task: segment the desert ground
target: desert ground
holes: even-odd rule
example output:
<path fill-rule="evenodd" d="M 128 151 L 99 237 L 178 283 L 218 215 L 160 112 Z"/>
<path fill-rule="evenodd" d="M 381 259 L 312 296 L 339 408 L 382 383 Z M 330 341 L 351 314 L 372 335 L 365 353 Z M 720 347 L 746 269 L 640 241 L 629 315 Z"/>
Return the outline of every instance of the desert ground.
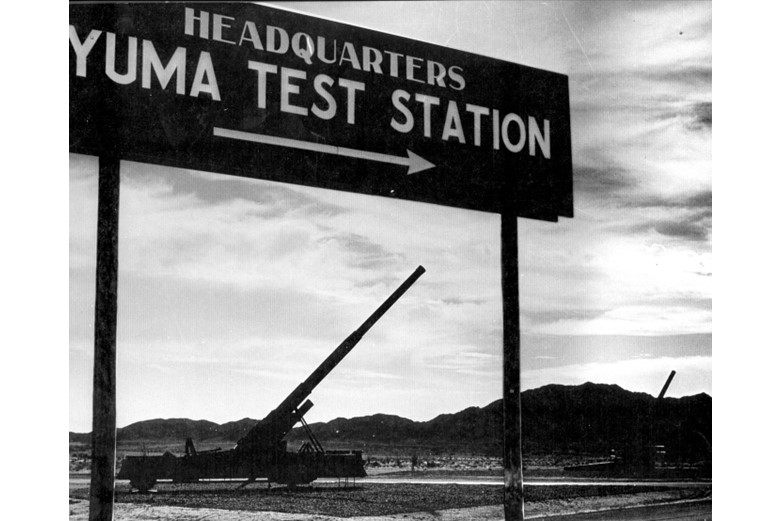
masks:
<path fill-rule="evenodd" d="M 410 459 L 394 456 L 367 457 L 367 478 L 346 484 L 325 480 L 291 491 L 284 487 L 258 482 L 239 489 L 240 481 L 221 481 L 193 484 L 158 483 L 152 493 L 142 494 L 132 491 L 126 481 L 117 481 L 114 512 L 116 520 L 168 520 L 283 521 L 324 521 L 349 519 L 367 521 L 381 519 L 416 521 L 428 520 L 453 521 L 503 519 L 501 459 L 472 456 L 451 456 L 436 458 L 415 458 L 415 468 Z M 710 480 L 662 481 L 641 481 L 564 477 L 560 467 L 543 464 L 550 461 L 541 458 L 540 465 L 527 467 L 524 474 L 525 518 L 544 519 L 554 516 L 633 509 L 647 505 L 691 505 L 710 512 L 711 486 Z M 69 517 L 71 521 L 88 520 L 89 467 L 72 454 L 69 490 Z"/>

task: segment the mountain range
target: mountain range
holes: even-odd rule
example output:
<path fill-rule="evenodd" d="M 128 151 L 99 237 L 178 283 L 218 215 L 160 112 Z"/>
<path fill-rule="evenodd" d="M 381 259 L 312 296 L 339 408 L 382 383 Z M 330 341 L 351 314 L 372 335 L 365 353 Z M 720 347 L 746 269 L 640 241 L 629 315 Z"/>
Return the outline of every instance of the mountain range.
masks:
<path fill-rule="evenodd" d="M 550 385 L 521 392 L 522 416 L 522 449 L 525 453 L 550 454 L 607 454 L 612 449 L 622 450 L 652 443 L 665 445 L 668 456 L 688 460 L 697 460 L 709 457 L 712 419 L 712 397 L 704 393 L 680 398 L 665 398 L 659 401 L 648 394 L 627 391 L 616 385 L 586 383 L 578 386 Z M 498 456 L 502 451 L 502 399 L 481 407 L 471 407 L 456 413 L 440 415 L 430 420 L 419 422 L 393 415 L 381 414 L 309 424 L 316 438 L 327 448 L 331 446 L 377 447 L 388 446 L 425 448 L 440 453 L 464 452 Z M 223 441 L 230 444 L 242 437 L 258 420 L 245 418 L 223 424 L 202 420 L 178 419 L 157 419 L 137 422 L 117 430 L 117 442 L 179 440 L 190 437 L 197 441 Z M 286 437 L 293 447 L 309 438 L 303 428 L 299 426 Z M 90 442 L 89 433 L 70 433 L 70 442 Z"/>

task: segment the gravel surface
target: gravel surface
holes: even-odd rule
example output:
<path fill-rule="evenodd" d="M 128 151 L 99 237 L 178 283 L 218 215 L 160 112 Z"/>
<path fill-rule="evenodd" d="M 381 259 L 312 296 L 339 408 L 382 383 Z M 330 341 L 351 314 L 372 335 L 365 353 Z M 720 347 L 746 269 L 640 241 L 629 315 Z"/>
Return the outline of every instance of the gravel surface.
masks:
<path fill-rule="evenodd" d="M 229 510 L 233 511 L 295 513 L 344 518 L 360 516 L 384 516 L 413 513 L 435 513 L 447 510 L 483 507 L 502 507 L 502 487 L 486 485 L 418 484 L 360 484 L 353 488 L 339 488 L 334 484 L 303 487 L 295 491 L 276 486 L 268 489 L 265 483 L 256 483 L 237 490 L 238 483 L 173 484 L 169 483 L 158 484 L 156 493 L 132 493 L 125 487 L 117 488 L 115 503 L 127 503 L 139 506 L 164 506 L 182 508 Z M 524 489 L 528 513 L 559 511 L 567 505 L 573 506 L 593 501 L 631 503 L 650 501 L 673 501 L 690 498 L 710 492 L 673 490 L 662 487 L 609 487 L 587 486 L 547 487 L 527 485 Z M 71 498 L 85 500 L 88 496 L 88 489 L 71 490 Z"/>
<path fill-rule="evenodd" d="M 237 490 L 238 483 L 219 483 L 175 485 L 168 482 L 156 485 L 157 493 L 140 494 L 118 489 L 115 498 L 116 503 L 128 503 L 198 508 L 314 514 L 342 517 L 395 514 L 405 512 L 433 511 L 445 508 L 464 508 L 502 503 L 502 487 L 490 486 L 437 485 L 389 484 L 362 484 L 352 488 L 338 488 L 335 484 L 300 488 L 294 492 L 276 485 L 269 490 L 265 484 L 254 484 Z M 71 491 L 71 497 L 86 499 L 88 490 Z"/>

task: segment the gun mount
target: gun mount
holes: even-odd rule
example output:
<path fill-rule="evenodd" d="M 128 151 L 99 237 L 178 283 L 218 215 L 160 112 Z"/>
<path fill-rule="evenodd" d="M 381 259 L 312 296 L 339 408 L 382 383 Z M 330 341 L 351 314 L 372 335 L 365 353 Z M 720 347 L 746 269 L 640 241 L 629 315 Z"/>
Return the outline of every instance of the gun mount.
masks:
<path fill-rule="evenodd" d="M 420 265 L 403 283 L 300 384 L 273 410 L 238 441 L 234 449 L 197 452 L 191 439 L 186 442 L 185 455 L 178 457 L 168 452 L 160 456 L 126 456 L 117 479 L 129 479 L 132 487 L 146 492 L 159 480 L 168 479 L 178 482 L 196 482 L 202 479 L 245 479 L 249 482 L 265 477 L 270 482 L 283 483 L 293 487 L 298 484 L 309 483 L 319 477 L 366 477 L 361 451 L 325 451 L 315 438 L 304 419 L 304 415 L 314 404 L 307 398 L 322 381 L 349 353 L 372 327 L 418 279 L 426 270 Z M 284 438 L 300 422 L 311 440 L 297 452 L 289 452 Z"/>

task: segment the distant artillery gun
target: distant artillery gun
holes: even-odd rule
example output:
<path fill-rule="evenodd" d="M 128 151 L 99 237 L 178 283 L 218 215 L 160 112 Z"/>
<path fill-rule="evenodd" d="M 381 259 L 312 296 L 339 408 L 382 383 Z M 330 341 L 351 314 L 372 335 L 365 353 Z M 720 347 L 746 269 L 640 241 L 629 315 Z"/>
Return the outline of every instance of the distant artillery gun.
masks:
<path fill-rule="evenodd" d="M 171 480 L 175 482 L 196 482 L 202 479 L 246 479 L 245 484 L 264 477 L 270 482 L 285 484 L 294 489 L 296 485 L 310 483 L 318 478 L 353 478 L 366 476 L 361 450 L 324 450 L 304 420 L 304 415 L 314 406 L 308 397 L 314 389 L 344 358 L 357 344 L 365 334 L 416 281 L 426 270 L 420 265 L 374 312 L 361 326 L 352 333 L 300 384 L 278 406 L 259 422 L 229 450 L 197 451 L 191 438 L 186 441 L 184 456 L 176 456 L 169 452 L 159 456 L 126 456 L 116 479 L 128 479 L 133 488 L 146 492 L 160 480 Z M 288 451 L 285 437 L 299 421 L 310 439 L 296 452 Z"/>
<path fill-rule="evenodd" d="M 663 399 L 676 373 L 677 372 L 673 370 L 668 377 L 660 393 L 657 398 L 657 402 L 655 403 L 661 403 L 660 401 Z"/>
<path fill-rule="evenodd" d="M 653 444 L 653 440 L 658 436 L 658 424 L 659 410 L 663 403 L 663 399 L 677 371 L 673 370 L 669 375 L 659 394 L 653 403 L 650 412 L 652 423 L 650 430 L 639 433 L 639 438 L 635 443 L 618 454 L 612 453 L 609 461 L 563 467 L 566 472 L 604 473 L 613 475 L 648 474 L 653 473 L 656 467 L 657 460 L 664 457 L 665 451 L 664 446 Z"/>

